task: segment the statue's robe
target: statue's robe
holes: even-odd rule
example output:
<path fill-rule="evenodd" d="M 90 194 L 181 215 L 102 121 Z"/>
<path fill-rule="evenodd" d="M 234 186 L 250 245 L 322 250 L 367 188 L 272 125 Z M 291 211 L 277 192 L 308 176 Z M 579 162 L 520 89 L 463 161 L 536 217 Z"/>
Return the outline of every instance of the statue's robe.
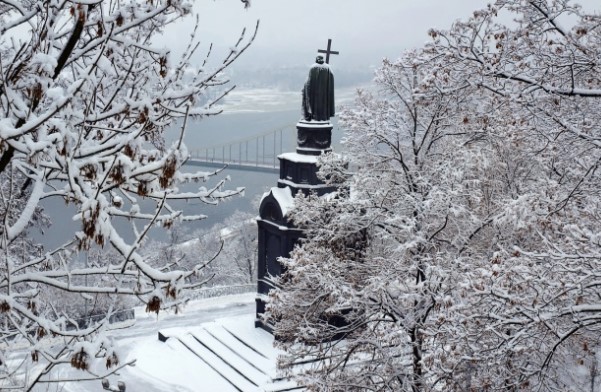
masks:
<path fill-rule="evenodd" d="M 328 65 L 315 63 L 309 71 L 309 75 L 303 89 L 303 116 L 306 121 L 327 121 L 335 115 L 334 92 L 334 77 Z"/>

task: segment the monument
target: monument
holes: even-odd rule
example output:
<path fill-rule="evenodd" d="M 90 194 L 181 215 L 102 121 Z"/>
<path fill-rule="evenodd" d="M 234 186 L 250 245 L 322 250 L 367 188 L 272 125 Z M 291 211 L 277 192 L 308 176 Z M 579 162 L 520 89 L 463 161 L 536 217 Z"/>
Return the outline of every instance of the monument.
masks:
<path fill-rule="evenodd" d="M 322 56 L 317 56 L 315 64 L 311 68 L 303 89 L 303 97 L 302 101 L 303 111 L 303 117 L 305 121 L 327 121 L 335 115 L 334 100 L 334 77 L 330 69 L 329 65 L 325 64 Z"/>
<path fill-rule="evenodd" d="M 314 65 L 310 68 L 307 80 L 302 91 L 302 118 L 297 124 L 297 145 L 296 152 L 285 153 L 278 156 L 280 163 L 280 173 L 277 185 L 264 195 L 259 208 L 258 229 L 258 284 L 256 302 L 256 313 L 255 326 L 271 331 L 270 326 L 265 324 L 261 318 L 268 300 L 268 293 L 274 286 L 271 278 L 279 275 L 283 272 L 282 265 L 278 262 L 278 257 L 287 257 L 302 236 L 302 231 L 294 227 L 289 218 L 289 213 L 294 207 L 294 196 L 299 192 L 306 194 L 313 192 L 320 196 L 336 191 L 336 187 L 324 183 L 317 176 L 317 160 L 320 155 L 331 151 L 331 139 L 333 126 L 329 119 L 335 115 L 334 100 L 334 76 L 329 66 L 329 54 L 340 54 L 331 50 L 331 39 L 328 39 L 328 49 L 317 51 L 326 54 L 325 64 L 322 56 L 318 56 Z"/>

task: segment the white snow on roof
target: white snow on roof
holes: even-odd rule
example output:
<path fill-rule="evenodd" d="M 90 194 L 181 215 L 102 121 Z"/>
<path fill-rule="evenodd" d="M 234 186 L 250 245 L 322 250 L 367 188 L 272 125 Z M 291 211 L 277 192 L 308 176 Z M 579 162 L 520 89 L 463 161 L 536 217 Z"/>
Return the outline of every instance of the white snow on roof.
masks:
<path fill-rule="evenodd" d="M 278 158 L 297 163 L 305 163 L 316 164 L 317 162 L 318 156 L 312 155 L 305 155 L 294 152 L 287 152 L 289 153 L 285 153 L 278 155 Z"/>
<path fill-rule="evenodd" d="M 330 121 L 323 121 L 309 120 L 311 121 L 304 120 L 300 120 L 296 125 L 297 127 L 308 128 L 326 128 L 333 127 L 333 126 Z"/>
<path fill-rule="evenodd" d="M 331 148 L 323 149 L 319 148 L 301 147 L 297 147 L 297 152 L 299 151 L 316 152 L 321 153 L 326 152 L 330 152 L 331 150 Z"/>
<path fill-rule="evenodd" d="M 275 187 L 270 190 L 272 194 L 279 204 L 282 211 L 284 218 L 294 207 L 294 198 L 289 187 L 281 188 Z"/>
<path fill-rule="evenodd" d="M 283 217 L 285 217 L 294 207 L 294 198 L 290 189 L 291 188 L 286 187 L 284 188 L 274 187 L 268 192 L 264 193 L 261 199 L 262 204 L 263 200 L 271 194 L 276 200 L 281 208 Z"/>
<path fill-rule="evenodd" d="M 281 179 L 277 181 L 284 185 L 294 187 L 300 189 L 310 189 L 308 190 L 314 189 L 327 188 L 332 187 L 332 185 L 326 184 L 297 184 L 291 181 L 285 179 Z"/>

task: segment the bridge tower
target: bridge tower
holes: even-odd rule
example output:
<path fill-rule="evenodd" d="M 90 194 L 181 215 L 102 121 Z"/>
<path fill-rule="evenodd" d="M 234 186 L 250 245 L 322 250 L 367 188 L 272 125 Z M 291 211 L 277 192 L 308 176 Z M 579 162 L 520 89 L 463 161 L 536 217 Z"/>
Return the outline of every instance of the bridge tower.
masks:
<path fill-rule="evenodd" d="M 256 301 L 256 317 L 255 326 L 271 331 L 271 327 L 263 322 L 261 316 L 265 311 L 269 291 L 274 287 L 270 278 L 283 274 L 283 266 L 278 262 L 278 257 L 289 257 L 292 250 L 302 236 L 302 232 L 290 222 L 289 213 L 294 207 L 294 196 L 300 191 L 306 195 L 313 192 L 320 196 L 336 191 L 336 187 L 325 184 L 317 177 L 317 160 L 320 155 L 331 151 L 332 125 L 329 119 L 334 113 L 333 75 L 327 64 L 323 64 L 322 57 L 318 56 L 316 63 L 311 69 L 304 89 L 303 104 L 304 116 L 297 124 L 297 151 L 279 154 L 280 173 L 277 185 L 264 195 L 260 205 L 258 223 L 258 291 Z"/>

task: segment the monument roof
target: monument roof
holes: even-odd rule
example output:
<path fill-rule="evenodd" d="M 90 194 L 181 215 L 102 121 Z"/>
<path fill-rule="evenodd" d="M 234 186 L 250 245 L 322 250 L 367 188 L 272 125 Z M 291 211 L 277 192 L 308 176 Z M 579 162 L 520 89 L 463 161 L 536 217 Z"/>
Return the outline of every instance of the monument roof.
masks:
<path fill-rule="evenodd" d="M 264 193 L 261 202 L 270 195 L 276 200 L 281 211 L 282 217 L 286 217 L 288 213 L 294 208 L 294 198 L 291 191 L 290 187 L 281 188 L 275 187 L 271 188 L 269 192 Z"/>

